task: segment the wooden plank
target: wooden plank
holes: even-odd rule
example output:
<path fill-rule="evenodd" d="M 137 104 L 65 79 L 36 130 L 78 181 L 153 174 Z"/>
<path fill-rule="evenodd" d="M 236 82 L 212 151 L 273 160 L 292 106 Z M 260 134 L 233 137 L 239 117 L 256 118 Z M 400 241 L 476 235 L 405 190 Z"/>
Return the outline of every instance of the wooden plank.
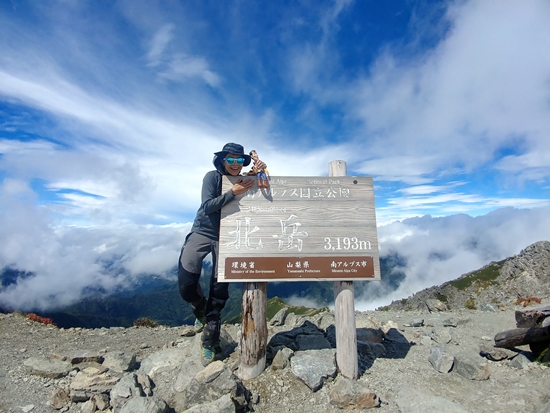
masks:
<path fill-rule="evenodd" d="M 243 284 L 242 311 L 243 318 L 240 345 L 240 363 L 237 375 L 243 380 L 251 379 L 258 376 L 265 370 L 266 362 L 267 337 L 268 337 L 266 312 L 267 300 L 267 283 L 262 283 L 248 282 Z"/>
<path fill-rule="evenodd" d="M 335 309 L 335 322 L 337 353 L 336 357 L 338 369 L 341 375 L 349 379 L 357 380 L 358 376 L 358 360 L 357 341 L 354 300 L 354 286 L 353 281 L 339 281 L 334 283 Z M 331 177 L 336 176 L 344 176 L 347 174 L 345 161 L 334 161 L 329 164 L 329 174 Z"/>

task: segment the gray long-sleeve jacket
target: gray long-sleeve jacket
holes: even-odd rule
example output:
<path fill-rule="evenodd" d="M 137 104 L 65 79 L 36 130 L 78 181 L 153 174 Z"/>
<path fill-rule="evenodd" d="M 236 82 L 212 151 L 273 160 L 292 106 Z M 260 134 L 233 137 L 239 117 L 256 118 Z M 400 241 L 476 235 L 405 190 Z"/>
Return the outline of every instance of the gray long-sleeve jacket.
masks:
<path fill-rule="evenodd" d="M 226 174 L 223 165 L 216 170 L 211 171 L 206 174 L 203 180 L 201 199 L 201 205 L 198 211 L 192 227 L 191 232 L 195 232 L 214 240 L 219 240 L 219 236 L 221 216 L 221 208 L 233 200 L 235 196 L 231 190 L 228 191 L 222 195 L 222 175 Z"/>

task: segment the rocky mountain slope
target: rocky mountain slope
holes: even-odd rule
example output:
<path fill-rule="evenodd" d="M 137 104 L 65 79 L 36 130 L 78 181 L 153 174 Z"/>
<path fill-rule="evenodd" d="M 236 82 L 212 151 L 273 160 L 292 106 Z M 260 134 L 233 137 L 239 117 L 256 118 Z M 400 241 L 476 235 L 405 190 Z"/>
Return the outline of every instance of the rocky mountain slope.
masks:
<path fill-rule="evenodd" d="M 509 350 L 493 348 L 495 334 L 516 328 L 515 311 L 524 309 L 523 302 L 516 304 L 517 297 L 538 294 L 542 306 L 549 307 L 548 288 L 548 242 L 535 244 L 501 265 L 497 274 L 484 277 L 468 274 L 460 278 L 466 287 L 439 287 L 429 294 L 424 291 L 407 300 L 416 303 L 412 310 L 395 309 L 396 303 L 383 311 L 356 312 L 356 321 L 360 377 L 350 381 L 338 374 L 335 362 L 334 314 L 329 310 L 305 316 L 281 310 L 269 321 L 268 366 L 257 378 L 243 381 L 238 378 L 240 325 L 224 325 L 222 331 L 224 351 L 219 360 L 204 369 L 199 361 L 200 336 L 192 326 L 109 328 L 92 329 L 72 328 L 64 329 L 34 321 L 18 313 L 0 315 L 0 413 L 29 412 L 37 413 L 68 412 L 220 412 L 253 411 L 261 413 L 297 412 L 304 413 L 326 413 L 347 410 L 393 413 L 467 412 L 476 413 L 550 413 L 550 367 L 534 360 L 528 345 Z M 476 299 L 476 306 L 465 305 L 471 295 Z M 528 283 L 536 283 L 538 290 L 531 289 Z"/>
<path fill-rule="evenodd" d="M 482 309 L 487 307 L 504 308 L 524 299 L 532 298 L 539 299 L 548 298 L 550 294 L 550 241 L 540 241 L 529 246 L 517 255 L 498 262 L 493 262 L 478 270 L 463 275 L 457 279 L 443 284 L 425 289 L 408 298 L 393 302 L 388 306 L 381 309 L 404 310 L 422 310 L 430 300 L 439 300 L 439 305 L 451 309 Z"/>

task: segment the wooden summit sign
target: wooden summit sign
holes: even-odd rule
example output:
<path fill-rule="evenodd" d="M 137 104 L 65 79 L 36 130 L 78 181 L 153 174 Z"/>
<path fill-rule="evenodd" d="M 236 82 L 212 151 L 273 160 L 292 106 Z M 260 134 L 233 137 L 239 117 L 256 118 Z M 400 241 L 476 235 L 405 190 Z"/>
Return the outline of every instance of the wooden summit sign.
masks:
<path fill-rule="evenodd" d="M 270 187 L 266 189 L 255 186 L 222 209 L 220 234 L 218 268 L 218 280 L 224 282 L 298 281 L 380 280 L 380 269 L 372 177 L 341 176 L 337 177 L 270 177 Z M 242 177 L 224 176 L 222 192 L 228 191 L 236 181 Z M 244 179 L 257 179 L 253 176 Z"/>

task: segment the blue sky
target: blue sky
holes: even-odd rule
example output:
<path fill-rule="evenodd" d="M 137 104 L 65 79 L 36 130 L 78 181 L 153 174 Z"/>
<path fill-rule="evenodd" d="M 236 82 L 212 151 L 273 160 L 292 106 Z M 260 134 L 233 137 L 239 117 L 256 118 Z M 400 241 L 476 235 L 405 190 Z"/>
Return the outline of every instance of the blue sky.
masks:
<path fill-rule="evenodd" d="M 396 251 L 409 258 L 406 287 L 390 296 L 396 298 L 512 254 L 540 239 L 548 239 L 550 183 L 550 3 L 546 1 L 282 1 L 278 2 L 238 1 L 0 1 L 0 267 L 9 266 L 38 273 L 34 281 L 0 292 L 0 301 L 42 307 L 76 300 L 88 287 L 110 289 L 131 284 L 149 272 L 165 273 L 174 265 L 182 241 L 199 203 L 202 177 L 211 167 L 212 154 L 229 141 L 242 143 L 246 149 L 256 149 L 273 175 L 327 175 L 330 160 L 346 160 L 349 174 L 374 176 L 381 254 Z M 126 276 L 114 277 L 103 268 L 102 262 L 114 262 Z M 434 249 L 446 249 L 445 259 L 432 263 Z M 381 291 L 378 300 L 391 298 Z M 67 289 L 68 278 L 75 282 Z"/>

